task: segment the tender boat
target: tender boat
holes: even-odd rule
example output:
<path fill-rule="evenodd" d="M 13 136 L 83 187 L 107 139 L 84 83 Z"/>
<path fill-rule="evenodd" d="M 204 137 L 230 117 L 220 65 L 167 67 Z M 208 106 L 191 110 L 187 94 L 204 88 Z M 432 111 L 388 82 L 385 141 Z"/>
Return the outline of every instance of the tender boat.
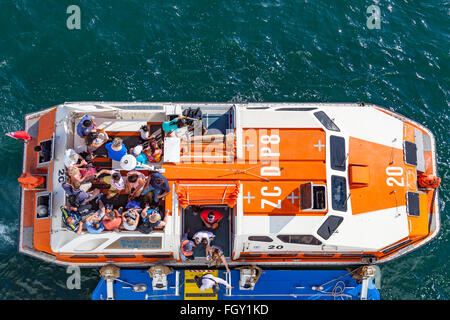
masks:
<path fill-rule="evenodd" d="M 205 251 L 199 247 L 195 249 L 195 260 L 182 261 L 180 254 L 181 238 L 185 232 L 201 229 L 202 223 L 194 209 L 199 207 L 219 210 L 224 217 L 216 233 L 215 243 L 222 247 L 230 268 L 251 264 L 272 268 L 281 267 L 356 265 L 383 263 L 402 256 L 428 243 L 438 234 L 440 227 L 435 139 L 430 130 L 412 120 L 382 107 L 360 103 L 194 103 L 112 102 L 68 102 L 25 116 L 25 132 L 32 138 L 23 144 L 23 174 L 22 178 L 19 252 L 56 264 L 94 267 L 114 264 L 121 267 L 146 266 L 162 264 L 179 268 L 206 268 Z M 80 152 L 86 150 L 85 141 L 76 134 L 76 126 L 85 114 L 94 115 L 96 124 L 111 137 L 121 137 L 129 149 L 139 142 L 139 130 L 143 124 L 164 139 L 164 154 L 160 162 L 136 169 L 147 175 L 152 172 L 161 172 L 169 182 L 171 191 L 161 204 L 168 220 L 164 229 L 155 229 L 149 234 L 126 230 L 76 234 L 63 223 L 61 207 L 67 204 L 67 197 L 60 184 L 68 178 L 63 156 L 68 148 Z M 208 131 L 199 134 L 170 137 L 161 134 L 162 123 L 181 115 L 185 109 L 199 107 L 202 112 L 201 122 Z M 127 172 L 123 165 L 106 157 L 98 157 L 93 160 L 97 169 L 112 168 L 119 170 L 124 177 Z M 52 152 L 45 154 L 34 151 L 37 145 Z"/>

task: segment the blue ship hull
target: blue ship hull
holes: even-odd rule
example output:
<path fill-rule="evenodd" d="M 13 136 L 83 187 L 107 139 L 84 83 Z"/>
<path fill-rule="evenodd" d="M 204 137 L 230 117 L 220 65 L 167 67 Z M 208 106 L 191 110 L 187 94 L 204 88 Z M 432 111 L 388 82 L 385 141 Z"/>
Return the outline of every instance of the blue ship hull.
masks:
<path fill-rule="evenodd" d="M 264 270 L 259 279 L 252 290 L 239 289 L 240 272 L 236 270 L 231 270 L 231 291 L 227 292 L 224 286 L 220 287 L 220 292 L 212 299 L 217 300 L 345 300 L 361 300 L 362 280 L 355 280 L 347 270 Z M 193 294 L 187 292 L 186 285 L 190 280 L 185 278 L 185 270 L 176 270 L 171 274 L 167 275 L 167 290 L 152 290 L 152 280 L 146 269 L 121 269 L 119 279 L 132 284 L 145 284 L 147 288 L 145 292 L 135 292 L 131 285 L 114 280 L 113 287 L 114 300 L 183 300 L 188 297 L 190 299 L 201 299 L 209 296 L 201 293 Z M 107 282 L 102 278 L 92 294 L 92 300 L 107 300 Z M 380 300 L 380 293 L 370 278 L 368 279 L 367 300 Z M 226 273 L 220 269 L 218 276 L 226 280 Z"/>

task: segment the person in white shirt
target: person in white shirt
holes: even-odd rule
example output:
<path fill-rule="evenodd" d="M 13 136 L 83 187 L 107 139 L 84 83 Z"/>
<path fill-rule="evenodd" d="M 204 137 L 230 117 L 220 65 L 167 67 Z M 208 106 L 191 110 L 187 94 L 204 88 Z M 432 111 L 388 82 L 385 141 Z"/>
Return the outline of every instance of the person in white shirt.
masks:
<path fill-rule="evenodd" d="M 209 245 L 213 239 L 214 241 L 215 236 L 212 232 L 208 231 L 203 231 L 203 230 L 195 233 L 192 238 L 197 246 L 199 244 L 201 243 L 205 245 L 205 246 L 209 246 Z"/>
<path fill-rule="evenodd" d="M 223 279 L 218 277 L 216 277 L 211 274 L 205 274 L 201 276 L 195 276 L 195 281 L 200 290 L 202 291 L 213 288 L 213 290 L 216 294 L 219 290 L 219 284 L 225 285 L 228 289 L 229 289 L 233 288 Z"/>

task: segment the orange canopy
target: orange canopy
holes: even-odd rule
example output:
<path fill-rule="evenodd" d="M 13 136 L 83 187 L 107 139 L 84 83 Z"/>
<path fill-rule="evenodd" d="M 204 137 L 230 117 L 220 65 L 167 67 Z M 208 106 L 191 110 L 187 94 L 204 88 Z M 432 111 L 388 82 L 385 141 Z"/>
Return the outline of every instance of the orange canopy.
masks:
<path fill-rule="evenodd" d="M 180 205 L 184 208 L 190 205 L 216 205 L 225 204 L 231 207 L 235 207 L 239 189 L 238 184 L 191 184 L 177 183 L 176 187 L 176 191 Z"/>

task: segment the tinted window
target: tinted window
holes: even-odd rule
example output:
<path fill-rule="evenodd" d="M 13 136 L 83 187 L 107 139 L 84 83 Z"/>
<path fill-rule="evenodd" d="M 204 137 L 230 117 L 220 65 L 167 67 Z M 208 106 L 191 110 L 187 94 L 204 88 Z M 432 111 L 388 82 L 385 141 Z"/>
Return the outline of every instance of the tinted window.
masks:
<path fill-rule="evenodd" d="M 267 236 L 251 236 L 247 238 L 249 239 L 248 240 L 252 241 L 267 242 L 272 242 L 273 240 L 273 239 Z"/>
<path fill-rule="evenodd" d="M 420 207 L 419 194 L 414 192 L 407 192 L 407 211 L 408 215 L 413 216 L 419 216 L 420 214 Z"/>
<path fill-rule="evenodd" d="M 405 163 L 415 166 L 417 165 L 417 148 L 416 144 L 408 141 L 404 141 L 404 151 Z"/>
<path fill-rule="evenodd" d="M 305 210 L 306 209 L 311 209 L 312 207 L 312 183 L 310 182 L 308 183 L 302 184 L 300 187 L 300 203 L 301 209 Z"/>
<path fill-rule="evenodd" d="M 322 241 L 320 241 L 313 236 L 311 235 L 278 235 L 277 238 L 286 243 L 302 244 L 311 245 L 320 245 Z"/>
<path fill-rule="evenodd" d="M 332 120 L 327 116 L 325 112 L 321 111 L 319 111 L 314 113 L 315 117 L 320 121 L 325 128 L 329 130 L 334 131 L 340 132 L 340 130 Z"/>
<path fill-rule="evenodd" d="M 343 220 L 343 218 L 338 216 L 329 216 L 317 231 L 317 234 L 326 240 L 334 233 Z"/>
<path fill-rule="evenodd" d="M 345 139 L 343 137 L 331 136 L 330 139 L 330 152 L 331 168 L 335 170 L 344 171 L 345 171 L 346 165 Z"/>
<path fill-rule="evenodd" d="M 346 180 L 344 177 L 336 176 L 333 175 L 331 180 L 332 194 L 332 208 L 335 210 L 342 211 L 346 211 L 347 209 L 347 199 Z"/>

